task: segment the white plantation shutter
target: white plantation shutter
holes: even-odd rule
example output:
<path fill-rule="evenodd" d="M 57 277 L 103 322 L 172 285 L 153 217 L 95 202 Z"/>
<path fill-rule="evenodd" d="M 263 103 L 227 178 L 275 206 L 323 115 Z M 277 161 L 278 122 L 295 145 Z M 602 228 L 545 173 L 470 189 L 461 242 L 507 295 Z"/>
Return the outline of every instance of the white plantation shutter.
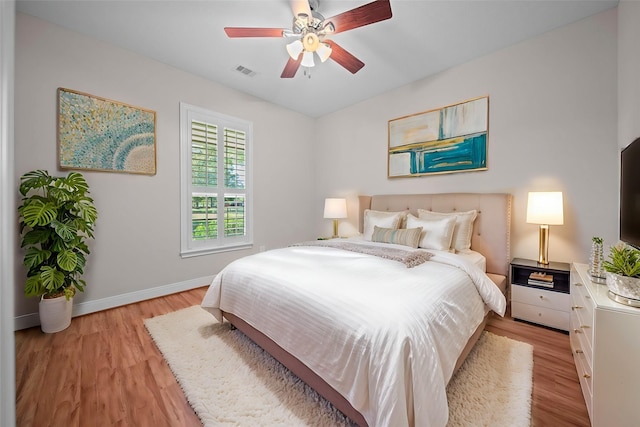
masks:
<path fill-rule="evenodd" d="M 181 167 L 181 253 L 183 257 L 248 247 L 252 245 L 251 225 L 250 168 L 250 144 L 252 133 L 252 126 L 250 122 L 212 112 L 201 108 L 181 103 Z"/>

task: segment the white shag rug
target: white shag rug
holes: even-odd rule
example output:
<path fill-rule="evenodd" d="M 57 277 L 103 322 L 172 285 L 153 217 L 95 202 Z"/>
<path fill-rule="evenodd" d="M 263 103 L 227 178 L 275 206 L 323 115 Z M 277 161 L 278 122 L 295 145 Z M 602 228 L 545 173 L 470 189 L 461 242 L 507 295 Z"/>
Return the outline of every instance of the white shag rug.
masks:
<path fill-rule="evenodd" d="M 319 395 L 237 330 L 232 330 L 227 322 L 220 324 L 198 305 L 145 320 L 145 325 L 184 391 L 189 402 L 205 426 L 309 426 L 326 427 L 350 426 L 351 422 Z M 466 426 L 517 427 L 530 425 L 533 360 L 533 349 L 531 345 L 493 334 L 485 331 L 463 365 L 451 381 L 447 389 L 450 411 L 448 426 Z"/>

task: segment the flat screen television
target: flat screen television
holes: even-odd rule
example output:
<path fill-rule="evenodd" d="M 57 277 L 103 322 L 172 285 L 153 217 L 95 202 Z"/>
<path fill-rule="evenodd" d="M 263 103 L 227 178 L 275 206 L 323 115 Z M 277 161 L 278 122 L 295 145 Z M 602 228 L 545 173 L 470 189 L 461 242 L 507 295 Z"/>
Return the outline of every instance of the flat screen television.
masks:
<path fill-rule="evenodd" d="M 640 249 L 640 137 L 622 150 L 621 157 L 620 207 L 620 240 Z"/>

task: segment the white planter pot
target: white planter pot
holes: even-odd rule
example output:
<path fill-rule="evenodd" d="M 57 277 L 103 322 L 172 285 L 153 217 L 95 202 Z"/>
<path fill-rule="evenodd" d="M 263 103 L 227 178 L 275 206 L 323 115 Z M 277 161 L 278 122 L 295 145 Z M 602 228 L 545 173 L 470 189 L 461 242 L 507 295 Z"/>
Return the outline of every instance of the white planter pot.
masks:
<path fill-rule="evenodd" d="M 608 272 L 606 272 L 606 283 L 609 290 L 609 295 L 612 300 L 628 305 L 635 306 L 640 306 L 640 278 L 635 278 L 616 274 Z"/>
<path fill-rule="evenodd" d="M 39 313 L 42 331 L 46 333 L 54 333 L 59 332 L 67 328 L 71 323 L 73 299 L 71 297 L 68 301 L 64 295 L 63 296 L 48 299 L 42 298 L 39 304 Z"/>

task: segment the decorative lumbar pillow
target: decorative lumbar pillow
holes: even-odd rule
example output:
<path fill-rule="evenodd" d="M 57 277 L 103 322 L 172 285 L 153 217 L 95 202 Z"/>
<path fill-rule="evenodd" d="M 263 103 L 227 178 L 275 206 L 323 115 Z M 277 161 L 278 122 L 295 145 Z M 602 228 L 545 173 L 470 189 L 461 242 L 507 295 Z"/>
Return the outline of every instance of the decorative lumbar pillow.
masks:
<path fill-rule="evenodd" d="M 385 228 L 374 226 L 374 230 L 371 240 L 374 242 L 389 243 L 409 246 L 413 248 L 417 248 L 422 234 L 422 227 L 403 229 Z"/>
<path fill-rule="evenodd" d="M 454 217 L 456 221 L 451 247 L 457 251 L 461 251 L 470 249 L 473 229 L 473 224 L 477 216 L 477 211 L 473 210 L 465 212 L 460 212 L 446 213 L 427 211 L 429 210 L 418 209 L 419 219 L 438 219 Z"/>
<path fill-rule="evenodd" d="M 406 215 L 406 211 L 396 212 L 374 211 L 375 210 L 365 209 L 364 214 L 363 239 L 371 241 L 372 235 L 374 231 L 374 227 L 378 226 L 382 228 L 392 228 L 396 229 L 401 227 L 403 219 Z"/>
<path fill-rule="evenodd" d="M 448 217 L 436 219 L 429 219 L 417 218 L 410 214 L 407 217 L 407 228 L 421 227 L 422 231 L 420 241 L 418 245 L 421 248 L 449 251 L 451 246 L 456 222 L 456 217 Z"/>

